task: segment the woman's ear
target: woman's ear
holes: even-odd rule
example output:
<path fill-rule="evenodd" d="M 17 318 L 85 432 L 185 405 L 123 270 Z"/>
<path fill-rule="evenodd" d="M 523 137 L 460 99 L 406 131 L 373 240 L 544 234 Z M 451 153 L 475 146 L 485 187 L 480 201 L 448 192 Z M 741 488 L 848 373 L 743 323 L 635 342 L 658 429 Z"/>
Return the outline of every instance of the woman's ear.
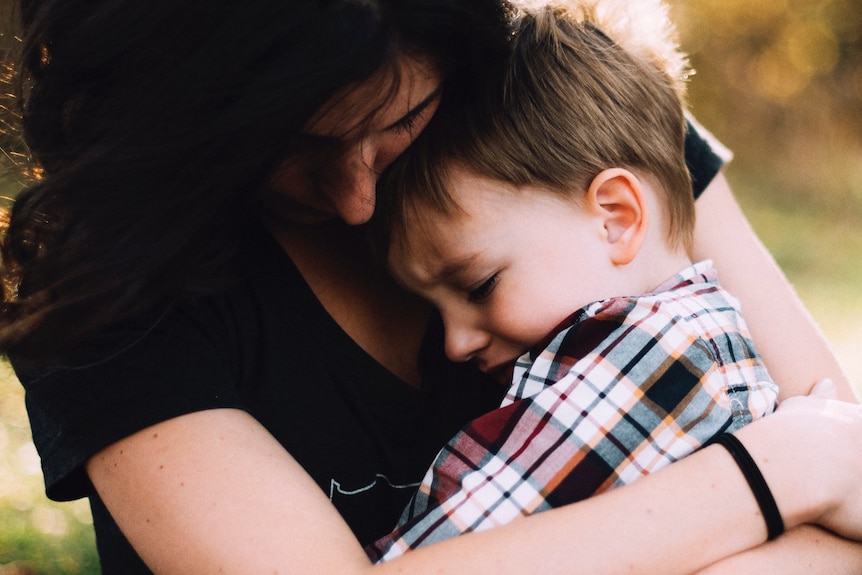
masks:
<path fill-rule="evenodd" d="M 603 171 L 594 178 L 588 189 L 588 197 L 599 208 L 606 233 L 606 240 L 610 245 L 612 262 L 617 265 L 628 265 L 640 251 L 647 234 L 650 220 L 641 180 L 630 171 L 620 168 L 611 168 Z"/>

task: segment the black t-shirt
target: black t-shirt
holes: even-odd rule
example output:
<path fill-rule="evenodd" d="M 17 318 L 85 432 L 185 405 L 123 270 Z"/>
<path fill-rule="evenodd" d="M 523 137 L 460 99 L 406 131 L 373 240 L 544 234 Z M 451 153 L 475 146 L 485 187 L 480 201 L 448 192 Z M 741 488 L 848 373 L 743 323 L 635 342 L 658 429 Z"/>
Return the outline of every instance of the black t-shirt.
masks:
<path fill-rule="evenodd" d="M 138 561 L 95 494 L 82 466 L 99 449 L 150 425 L 186 413 L 213 408 L 241 408 L 252 414 L 300 463 L 327 494 L 364 544 L 390 531 L 435 454 L 463 423 L 497 405 L 504 390 L 467 365 L 455 365 L 443 358 L 439 324 L 430 330 L 422 350 L 423 384 L 420 390 L 406 385 L 370 357 L 346 335 L 321 306 L 287 255 L 261 226 L 251 228 L 241 249 L 242 281 L 223 295 L 186 303 L 163 315 L 110 331 L 87 350 L 87 358 L 48 369 L 41 377 L 21 372 L 35 442 L 40 452 L 49 497 L 62 500 L 92 496 L 99 550 L 105 573 L 133 573 Z"/>
<path fill-rule="evenodd" d="M 261 226 L 250 228 L 240 249 L 241 279 L 223 294 L 186 302 L 158 317 L 143 318 L 101 334 L 74 362 L 28 371 L 13 363 L 26 391 L 26 400 L 35 444 L 40 452 L 48 496 L 61 501 L 90 496 L 103 572 L 127 575 L 149 572 L 127 542 L 93 490 L 83 467 L 87 459 L 99 450 L 141 429 L 180 415 L 213 408 L 238 408 L 248 411 L 292 454 L 328 496 L 364 545 L 390 531 L 437 451 L 463 424 L 498 405 L 504 390 L 467 364 L 455 365 L 444 358 L 441 325 L 436 321 L 429 330 L 421 354 L 422 388 L 407 386 L 369 356 L 348 337 L 321 306 L 289 258 Z M 695 132 L 690 132 L 686 150 L 698 195 L 722 166 L 722 161 Z"/>

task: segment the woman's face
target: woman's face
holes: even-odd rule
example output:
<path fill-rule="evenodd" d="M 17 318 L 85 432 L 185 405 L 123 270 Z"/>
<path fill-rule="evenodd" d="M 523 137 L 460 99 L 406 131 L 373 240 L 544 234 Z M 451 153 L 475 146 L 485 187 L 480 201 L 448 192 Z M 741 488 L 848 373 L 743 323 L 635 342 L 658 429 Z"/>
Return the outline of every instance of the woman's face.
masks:
<path fill-rule="evenodd" d="M 378 176 L 391 162 L 407 148 L 426 125 L 438 106 L 441 88 L 440 73 L 430 57 L 401 56 L 397 62 L 400 75 L 397 92 L 384 105 L 380 106 L 382 92 L 392 85 L 375 78 L 335 96 L 311 119 L 297 139 L 295 150 L 280 166 L 273 179 L 266 207 L 277 219 L 294 223 L 314 223 L 338 218 L 351 225 L 366 223 L 373 213 L 376 201 L 375 187 Z"/>

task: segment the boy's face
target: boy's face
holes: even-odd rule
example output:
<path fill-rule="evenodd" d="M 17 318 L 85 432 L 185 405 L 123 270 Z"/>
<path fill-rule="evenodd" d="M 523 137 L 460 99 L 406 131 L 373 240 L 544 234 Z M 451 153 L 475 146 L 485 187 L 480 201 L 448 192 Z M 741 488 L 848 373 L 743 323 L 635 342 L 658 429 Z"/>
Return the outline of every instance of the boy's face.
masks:
<path fill-rule="evenodd" d="M 507 383 L 515 360 L 526 351 L 541 342 L 575 311 L 586 304 L 606 297 L 605 278 L 613 266 L 607 255 L 603 227 L 599 219 L 567 198 L 537 189 L 519 189 L 460 170 L 455 172 L 450 190 L 452 197 L 461 210 L 451 215 L 443 215 L 432 209 L 425 209 L 421 216 L 405 221 L 404 243 L 394 240 L 390 250 L 389 264 L 393 274 L 404 286 L 432 302 L 441 312 L 446 331 L 445 342 L 447 356 L 454 361 L 475 361 L 480 369 Z"/>

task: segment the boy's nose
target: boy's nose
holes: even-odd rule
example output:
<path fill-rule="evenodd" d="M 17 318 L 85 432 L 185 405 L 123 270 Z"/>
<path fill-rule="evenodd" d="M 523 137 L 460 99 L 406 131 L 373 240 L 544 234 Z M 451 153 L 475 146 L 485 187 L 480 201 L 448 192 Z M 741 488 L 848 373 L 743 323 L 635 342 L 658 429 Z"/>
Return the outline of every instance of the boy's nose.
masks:
<path fill-rule="evenodd" d="M 473 358 L 489 345 L 490 339 L 486 332 L 457 321 L 446 322 L 445 328 L 446 332 L 445 339 L 445 351 L 448 358 L 455 362 L 466 362 Z"/>

